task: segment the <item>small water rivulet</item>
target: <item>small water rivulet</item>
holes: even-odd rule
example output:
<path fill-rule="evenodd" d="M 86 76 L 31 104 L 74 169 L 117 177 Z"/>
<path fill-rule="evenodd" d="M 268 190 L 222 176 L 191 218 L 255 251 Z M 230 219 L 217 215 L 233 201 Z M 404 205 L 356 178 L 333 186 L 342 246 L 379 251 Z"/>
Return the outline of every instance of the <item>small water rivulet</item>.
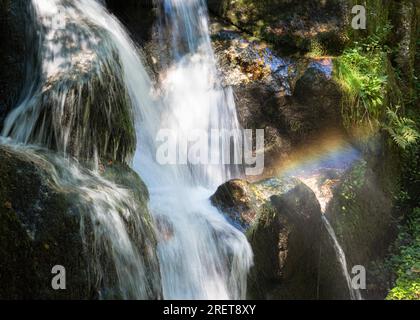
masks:
<path fill-rule="evenodd" d="M 296 158 L 298 162 L 290 164 L 288 168 L 284 168 L 282 173 L 287 175 L 296 177 L 311 189 L 314 193 L 320 205 L 322 214 L 322 224 L 327 232 L 340 267 L 340 271 L 347 287 L 349 296 L 352 300 L 362 300 L 361 291 L 357 290 L 352 287 L 352 283 L 348 268 L 346 256 L 344 251 L 338 240 L 333 227 L 327 218 L 328 212 L 328 207 L 334 196 L 334 189 L 345 174 L 346 171 L 354 165 L 354 163 L 361 159 L 361 153 L 339 134 L 329 133 L 329 140 L 313 144 L 315 149 L 307 148 L 304 151 L 304 155 L 308 157 L 302 160 L 303 156 L 299 153 Z"/>
<path fill-rule="evenodd" d="M 335 234 L 334 230 L 325 215 L 322 215 L 322 219 L 323 223 L 329 234 L 333 242 L 334 248 L 339 262 L 342 270 L 343 275 L 346 281 L 346 285 L 347 285 L 350 297 L 353 300 L 362 300 L 361 294 L 359 290 L 353 288 L 351 278 L 348 271 L 347 266 L 347 262 L 345 254 Z"/>

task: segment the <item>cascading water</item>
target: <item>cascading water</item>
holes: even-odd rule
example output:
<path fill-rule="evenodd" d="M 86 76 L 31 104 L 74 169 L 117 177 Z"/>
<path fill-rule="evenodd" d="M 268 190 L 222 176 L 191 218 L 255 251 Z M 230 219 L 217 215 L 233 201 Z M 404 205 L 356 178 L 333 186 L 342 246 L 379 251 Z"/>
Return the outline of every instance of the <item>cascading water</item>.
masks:
<path fill-rule="evenodd" d="M 344 276 L 351 300 L 362 300 L 361 294 L 359 290 L 353 288 L 351 278 L 348 272 L 347 267 L 347 262 L 345 254 L 340 244 L 339 243 L 333 228 L 327 218 L 322 214 L 322 219 L 323 223 L 329 234 L 333 242 L 335 253 L 336 251 L 337 258 L 340 264 L 343 276 Z"/>
<path fill-rule="evenodd" d="M 142 110 L 143 118 L 156 120 L 154 128 L 145 126 L 143 120 L 139 125 L 139 145 L 135 165 L 149 188 L 151 195 L 150 207 L 160 234 L 160 242 L 158 248 L 163 285 L 163 294 L 166 299 L 234 299 L 245 298 L 247 273 L 252 263 L 252 251 L 244 235 L 228 223 L 224 218 L 210 203 L 209 198 L 217 186 L 238 173 L 237 167 L 223 165 L 221 146 L 230 144 L 222 137 L 219 145 L 205 139 L 206 151 L 221 161 L 210 164 L 204 163 L 190 166 L 183 164 L 161 165 L 157 162 L 156 155 L 160 145 L 156 139 L 161 129 L 174 133 L 178 144 L 188 140 L 192 133 L 205 133 L 210 137 L 212 130 L 219 132 L 224 129 L 233 133 L 226 139 L 239 143 L 239 126 L 231 90 L 223 90 L 219 84 L 209 34 L 206 7 L 203 0 L 165 0 L 158 3 L 160 10 L 159 34 L 164 35 L 161 40 L 163 52 L 166 48 L 165 43 L 170 43 L 169 60 L 163 67 L 160 75 L 159 92 L 163 95 L 162 103 L 155 107 Z"/>
<path fill-rule="evenodd" d="M 164 99 L 153 98 L 152 85 L 138 51 L 119 22 L 97 0 L 32 0 L 37 20 L 36 31 L 39 35 L 37 61 L 33 67 L 33 77 L 26 86 L 20 103 L 6 120 L 3 134 L 22 144 L 36 143 L 56 150 L 66 157 L 70 154 L 78 158 L 96 159 L 97 168 L 99 156 L 110 153 L 115 156 L 124 151 L 107 131 L 104 136 L 89 127 L 91 112 L 86 107 L 83 97 L 93 95 L 95 85 L 109 85 L 102 110 L 95 110 L 101 115 L 105 126 L 109 128 L 115 108 L 116 92 L 126 89 L 134 112 L 138 134 L 138 143 L 135 158 L 135 167 L 144 179 L 151 193 L 150 206 L 158 231 L 158 251 L 164 299 L 236 299 L 245 297 L 247 273 L 252 263 L 252 253 L 245 236 L 229 224 L 207 200 L 218 184 L 235 175 L 236 171 L 222 164 L 191 166 L 186 165 L 163 166 L 158 163 L 155 156 L 159 146 L 156 139 L 161 128 L 173 130 L 180 136 L 187 135 L 194 130 L 239 129 L 231 91 L 222 89 L 218 84 L 216 69 L 207 26 L 207 16 L 204 1 L 163 1 L 166 22 L 160 26 L 173 30 L 171 63 L 162 78 L 160 89 Z M 135 215 L 138 208 L 132 205 L 128 195 L 112 183 L 100 178 L 97 172 L 85 172 L 76 164 L 70 165 L 69 158 L 53 162 L 65 174 L 57 175 L 59 185 L 72 187 L 92 203 L 89 210 L 96 234 L 104 237 L 109 245 L 102 248 L 111 257 L 118 276 L 117 294 L 108 295 L 104 291 L 102 297 L 149 298 L 151 289 L 148 285 L 155 275 L 145 273 L 146 268 L 124 223 L 126 215 Z M 209 144 L 209 154 L 221 155 L 220 148 Z M 86 79 L 79 74 L 95 75 Z M 233 140 L 238 141 L 239 137 L 234 132 Z M 120 79 L 125 86 L 117 86 Z M 134 226 L 141 229 L 141 221 Z"/>
<path fill-rule="evenodd" d="M 125 93 L 125 82 L 132 84 L 128 88 L 136 91 L 138 96 L 147 95 L 150 88 L 147 75 L 131 42 L 118 21 L 106 11 L 100 3 L 94 0 L 76 0 L 71 2 L 63 0 L 32 0 L 34 22 L 34 30 L 30 31 L 36 35 L 36 60 L 31 70 L 32 74 L 22 94 L 21 102 L 6 119 L 3 135 L 11 138 L 15 147 L 35 158 L 40 158 L 60 189 L 74 191 L 83 200 L 80 204 L 89 216 L 81 219 L 91 222 L 88 227 L 93 229 L 93 239 L 85 239 L 93 243 L 89 253 L 95 278 L 91 281 L 101 284 L 100 298 L 146 299 L 156 297 L 156 288 L 160 287 L 158 261 L 138 244 L 153 243 L 154 239 L 144 230 L 149 227 L 141 215 L 143 208 L 138 207 L 131 193 L 102 177 L 97 169 L 99 165 L 98 155 L 119 153 L 123 151 L 117 143 L 113 146 L 110 136 L 101 136 L 92 117 L 93 113 L 104 114 L 102 126 L 110 132 L 119 128 L 111 128 L 113 113 L 118 111 L 115 103 L 118 89 Z M 89 104 L 95 94 L 95 86 L 102 86 L 105 80 L 108 90 L 100 93 L 103 97 L 102 110 L 89 110 Z M 130 59 L 134 59 L 135 80 L 124 78 L 120 64 L 124 65 L 125 70 L 132 67 Z M 85 169 L 68 155 L 94 162 L 94 171 Z M 27 144 L 39 144 L 60 152 L 55 155 L 47 154 Z M 81 233 L 84 238 L 86 225 L 82 223 Z M 103 75 L 112 75 L 106 79 Z M 122 85 L 117 85 L 121 79 Z"/>

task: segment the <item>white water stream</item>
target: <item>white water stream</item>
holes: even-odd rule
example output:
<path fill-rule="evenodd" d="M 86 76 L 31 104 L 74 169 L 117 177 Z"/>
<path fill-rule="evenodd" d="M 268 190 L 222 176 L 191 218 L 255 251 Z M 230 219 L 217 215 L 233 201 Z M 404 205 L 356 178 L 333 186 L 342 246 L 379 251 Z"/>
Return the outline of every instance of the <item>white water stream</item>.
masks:
<path fill-rule="evenodd" d="M 83 130 L 74 132 L 74 125 L 85 113 L 79 96 L 70 96 L 66 81 L 57 86 L 50 96 L 54 102 L 50 118 L 44 114 L 44 94 L 49 88 L 50 83 L 64 75 L 71 77 L 73 72 L 97 72 L 99 79 L 104 72 L 110 72 L 117 78 L 121 78 L 128 92 L 135 115 L 138 143 L 134 166 L 146 183 L 151 195 L 150 206 L 158 231 L 158 252 L 164 299 L 234 299 L 245 298 L 247 273 L 252 263 L 252 251 L 244 235 L 229 224 L 208 200 L 218 185 L 237 174 L 237 168 L 220 164 L 191 166 L 185 165 L 162 166 L 155 159 L 159 145 L 156 138 L 161 129 L 169 129 L 181 136 L 190 134 L 193 130 L 206 131 L 225 129 L 239 129 L 231 90 L 223 90 L 219 84 L 208 31 L 206 5 L 202 0 L 165 0 L 162 4 L 162 29 L 172 33 L 170 64 L 162 73 L 157 96 L 138 50 L 121 24 L 97 0 L 32 0 L 36 22 L 35 30 L 39 46 L 33 70 L 39 70 L 26 85 L 20 103 L 8 117 L 2 134 L 21 144 L 38 144 L 56 149 L 66 155 L 69 149 L 88 143 L 95 151 L 100 137 L 86 137 Z M 145 284 L 149 275 L 144 273 L 144 266 L 128 235 L 118 203 L 125 208 L 125 214 L 135 214 L 135 209 L 127 197 L 118 187 L 99 179 L 97 175 L 85 174 L 76 167 L 66 171 L 61 184 L 70 183 L 92 202 L 92 216 L 98 223 L 98 232 L 112 244 L 110 249 L 119 278 L 120 295 L 124 298 L 148 298 L 149 290 Z M 209 152 L 214 155 L 222 152 L 209 143 Z M 74 101 L 72 112 L 64 112 L 70 101 Z M 105 114 L 112 112 L 113 104 L 109 102 Z M 107 93 L 112 102 L 113 90 Z M 69 162 L 57 162 L 67 167 Z M 72 155 L 79 156 L 80 150 Z M 91 61 L 98 61 L 93 67 Z"/>

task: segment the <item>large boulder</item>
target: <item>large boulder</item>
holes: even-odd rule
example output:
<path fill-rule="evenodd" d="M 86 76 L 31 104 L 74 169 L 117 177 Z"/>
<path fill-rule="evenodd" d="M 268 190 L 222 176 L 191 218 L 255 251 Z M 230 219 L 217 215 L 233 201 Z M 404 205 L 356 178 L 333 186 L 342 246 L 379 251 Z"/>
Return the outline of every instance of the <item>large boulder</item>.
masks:
<path fill-rule="evenodd" d="M 311 118 L 306 120 L 306 122 L 311 122 L 310 128 L 313 131 L 320 131 L 323 126 L 335 126 L 339 127 L 339 123 L 341 123 L 341 113 L 339 107 L 341 99 L 341 92 L 338 84 L 334 82 L 328 74 L 318 66 L 309 66 L 305 71 L 301 77 L 297 79 L 293 93 L 294 100 L 300 105 L 308 110 L 303 114 L 307 117 L 311 116 Z"/>
<path fill-rule="evenodd" d="M 27 148 L 19 148 L 0 145 L 0 256 L 0 299 L 86 299 L 109 298 L 141 298 L 155 299 L 161 297 L 160 277 L 156 254 L 156 243 L 150 217 L 147 208 L 147 191 L 140 178 L 125 165 L 110 164 L 101 168 L 102 174 L 107 180 L 97 177 L 69 162 L 65 166 L 57 157 L 46 151 Z M 121 288 L 121 281 L 132 280 L 129 278 L 125 279 L 125 272 L 135 267 L 130 259 L 124 260 L 124 254 L 118 256 L 117 247 L 124 238 L 125 233 L 121 233 L 113 242 L 107 231 L 112 230 L 107 223 L 113 223 L 117 226 L 118 221 L 124 221 L 122 226 L 127 233 L 133 255 L 138 257 L 136 261 L 143 264 L 142 269 L 147 276 L 142 283 L 132 283 L 136 288 L 129 287 Z M 52 269 L 55 265 L 63 265 L 66 271 L 66 290 L 53 290 L 51 284 L 53 276 Z M 121 220 L 115 217 L 108 222 L 101 220 L 101 215 L 108 215 L 113 205 L 120 209 Z M 118 198 L 113 199 L 112 190 L 119 190 Z M 124 263 L 124 268 L 118 268 L 118 263 Z M 138 285 L 142 293 L 139 297 Z M 130 201 L 123 201 L 127 196 Z"/>
<path fill-rule="evenodd" d="M 249 294 L 250 298 L 267 299 L 317 299 L 319 249 L 321 232 L 321 212 L 319 204 L 313 192 L 303 184 L 299 184 L 285 194 L 271 197 L 270 202 L 264 205 L 259 215 L 256 223 L 249 232 L 248 237 L 254 252 L 254 267 L 250 272 Z"/>
<path fill-rule="evenodd" d="M 42 108 L 32 135 L 34 140 L 42 136 L 41 142 L 46 143 L 49 148 L 69 153 L 79 159 L 86 160 L 97 156 L 105 161 L 115 161 L 129 163 L 134 155 L 136 144 L 136 135 L 134 127 L 134 114 L 129 96 L 123 80 L 123 72 L 118 63 L 116 56 L 108 60 L 99 56 L 99 51 L 95 53 L 87 53 L 81 52 L 72 59 L 77 62 L 71 71 L 55 74 L 49 78 L 42 89 L 42 98 L 37 102 Z"/>
<path fill-rule="evenodd" d="M 88 21 L 80 14 L 81 23 L 67 12 L 63 12 L 63 28 L 56 29 L 50 26 L 48 19 L 38 20 L 29 1 L 20 0 L 13 4 L 6 2 L 3 10 L 12 17 L 8 21 L 10 32 L 1 36 L 6 38 L 6 42 L 19 42 L 25 50 L 24 61 L 21 54 L 22 48 L 8 47 L 5 52 L 9 55 L 25 62 L 26 74 L 24 86 L 13 80 L 21 74 L 15 68 L 7 71 L 16 73 L 16 77 L 0 77 L 6 80 L 7 97 L 13 97 L 14 91 L 24 103 L 14 110 L 10 110 L 15 99 L 3 107 L 0 99 L 0 117 L 9 114 L 9 118 L 4 123 L 4 134 L 25 143 L 40 143 L 51 149 L 67 153 L 84 160 L 96 157 L 108 161 L 130 162 L 136 146 L 136 135 L 133 121 L 134 117 L 131 104 L 123 78 L 124 74 L 119 59 L 117 50 L 110 39 L 111 35 L 106 30 Z M 59 54 L 61 59 L 53 59 L 57 54 L 52 48 L 55 43 L 65 43 Z M 25 123 L 25 130 L 17 124 Z M 49 33 L 41 32 L 42 27 Z M 18 39 L 14 38 L 16 34 L 20 35 Z M 23 13 L 18 13 L 21 8 Z"/>
<path fill-rule="evenodd" d="M 211 24 L 212 38 L 223 84 L 233 89 L 239 122 L 246 129 L 265 129 L 265 166 L 267 173 L 282 159 L 286 158 L 293 148 L 300 146 L 311 138 L 315 138 L 323 134 L 327 130 L 343 131 L 341 117 L 341 91 L 332 76 L 333 68 L 333 59 L 328 57 L 308 58 L 293 58 L 281 56 L 266 43 L 251 38 L 239 30 L 217 19 L 213 19 Z"/>
<path fill-rule="evenodd" d="M 235 179 L 228 182 L 218 187 L 215 193 L 210 199 L 213 205 L 219 208 L 223 212 L 224 212 L 231 223 L 243 230 L 248 229 L 255 219 L 257 212 L 255 208 L 257 201 L 254 190 L 252 190 L 252 184 L 245 180 Z"/>
<path fill-rule="evenodd" d="M 232 180 L 219 187 L 211 199 L 214 205 L 220 209 L 235 226 L 239 226 L 246 233 L 254 253 L 254 266 L 251 270 L 248 282 L 248 297 L 255 299 L 316 299 L 318 295 L 318 282 L 319 248 L 321 244 L 321 211 L 319 203 L 313 191 L 296 179 L 269 179 L 253 184 L 240 180 Z M 330 258 L 334 261 L 336 259 L 333 254 Z"/>

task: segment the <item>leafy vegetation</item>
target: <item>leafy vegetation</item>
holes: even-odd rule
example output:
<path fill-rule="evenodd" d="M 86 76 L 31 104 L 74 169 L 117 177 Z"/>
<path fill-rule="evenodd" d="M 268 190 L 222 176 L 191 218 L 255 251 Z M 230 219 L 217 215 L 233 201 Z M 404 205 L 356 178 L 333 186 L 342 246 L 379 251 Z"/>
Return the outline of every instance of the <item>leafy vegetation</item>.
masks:
<path fill-rule="evenodd" d="M 336 59 L 335 65 L 336 77 L 345 94 L 344 96 L 342 110 L 344 123 L 347 128 L 369 125 L 370 129 L 378 129 L 379 121 L 383 118 L 386 103 L 388 102 L 386 92 L 390 83 L 389 78 L 388 54 L 390 50 L 386 44 L 387 37 L 392 29 L 389 23 L 385 25 L 377 28 L 373 34 L 359 41 L 355 41 L 353 46 L 346 49 L 340 57 Z"/>
<path fill-rule="evenodd" d="M 361 126 L 367 124 L 373 129 L 377 127 L 382 114 L 382 108 L 385 102 L 384 92 L 387 84 L 387 76 L 385 72 L 386 58 L 385 54 L 380 50 L 378 50 L 369 44 L 356 44 L 355 47 L 345 50 L 342 56 L 337 59 L 335 64 L 337 76 L 345 94 L 344 96 L 342 110 L 344 123 L 347 128 L 351 128 L 354 126 Z"/>
<path fill-rule="evenodd" d="M 355 41 L 353 46 L 344 50 L 343 54 L 335 60 L 336 77 L 344 92 L 342 108 L 343 123 L 349 132 L 360 131 L 371 133 L 382 129 L 386 131 L 397 145 L 403 149 L 416 143 L 420 136 L 414 121 L 404 114 L 405 107 L 399 106 L 408 104 L 403 98 L 398 82 L 398 73 L 391 64 L 390 57 L 392 51 L 387 44 L 392 28 L 389 21 L 377 27 L 373 34 L 364 37 L 359 41 Z"/>
<path fill-rule="evenodd" d="M 397 62 L 401 50 L 412 50 L 413 48 L 402 48 L 398 41 L 398 25 L 393 17 L 400 6 L 396 3 L 385 4 L 381 0 L 363 1 L 358 0 L 353 3 L 365 5 L 368 16 L 367 30 L 348 30 L 348 37 L 352 43 L 335 61 L 335 77 L 343 90 L 342 111 L 343 123 L 349 133 L 354 135 L 384 133 L 389 138 L 391 149 L 396 150 L 400 161 L 400 169 L 401 177 L 397 183 L 401 186 L 400 194 L 397 198 L 396 210 L 401 218 L 397 240 L 392 247 L 391 257 L 387 263 L 391 276 L 393 285 L 386 299 L 395 300 L 420 299 L 420 211 L 419 205 L 420 175 L 420 141 L 418 100 L 419 86 L 418 78 L 400 69 L 401 65 Z M 347 192 L 346 196 L 351 198 L 351 192 Z"/>
<path fill-rule="evenodd" d="M 417 206 L 409 216 L 407 223 L 401 229 L 397 241 L 396 246 L 400 248 L 400 252 L 392 256 L 390 263 L 392 268 L 397 271 L 397 278 L 395 287 L 390 292 L 387 297 L 388 300 L 420 300 L 420 208 Z"/>
<path fill-rule="evenodd" d="M 399 107 L 397 107 L 395 111 L 388 108 L 387 110 L 388 122 L 384 127 L 389 133 L 394 142 L 402 149 L 406 149 L 407 147 L 416 143 L 420 136 L 416 128 L 416 123 L 411 119 L 403 116 L 399 116 L 398 113 Z"/>
<path fill-rule="evenodd" d="M 416 143 L 404 149 L 401 156 L 402 172 L 401 190 L 398 199 L 397 210 L 404 214 L 403 222 L 400 226 L 399 235 L 392 249 L 393 253 L 388 262 L 388 266 L 395 275 L 394 278 L 395 285 L 388 294 L 387 299 L 394 300 L 420 299 L 420 209 L 418 206 L 420 202 L 420 172 L 420 143 Z"/>

